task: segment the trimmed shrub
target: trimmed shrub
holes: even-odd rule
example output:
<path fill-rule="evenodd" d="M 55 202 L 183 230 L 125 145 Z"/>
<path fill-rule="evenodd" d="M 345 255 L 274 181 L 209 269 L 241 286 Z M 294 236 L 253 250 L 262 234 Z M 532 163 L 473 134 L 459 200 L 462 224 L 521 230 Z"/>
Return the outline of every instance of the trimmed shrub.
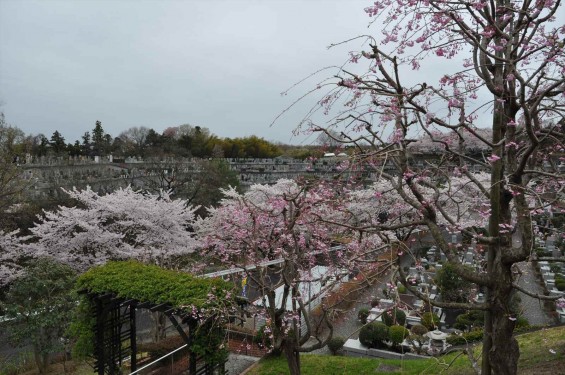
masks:
<path fill-rule="evenodd" d="M 404 327 L 399 325 L 394 325 L 389 328 L 389 338 L 391 342 L 395 345 L 398 345 L 402 343 L 405 338 L 409 335 L 409 331 Z"/>
<path fill-rule="evenodd" d="M 433 330 L 437 327 L 439 327 L 440 321 L 440 319 L 438 315 L 434 313 L 427 312 L 422 315 L 421 322 L 421 324 L 427 328 L 429 330 Z"/>
<path fill-rule="evenodd" d="M 400 285 L 399 287 L 398 285 L 398 293 L 401 294 L 405 294 L 407 291 L 406 287 L 404 285 Z"/>
<path fill-rule="evenodd" d="M 380 301 L 380 299 L 378 298 L 374 298 L 373 300 L 372 298 L 370 305 L 371 303 L 371 307 L 375 307 L 378 306 L 378 305 Z"/>
<path fill-rule="evenodd" d="M 414 335 L 422 336 L 428 332 L 428 329 L 424 326 L 420 324 L 415 324 L 417 325 L 412 326 L 411 331 Z"/>
<path fill-rule="evenodd" d="M 367 319 L 369 315 L 369 309 L 367 308 L 361 308 L 358 312 L 358 319 L 360 320 L 362 324 L 366 324 L 367 323 Z"/>
<path fill-rule="evenodd" d="M 336 355 L 338 351 L 342 348 L 346 341 L 343 337 L 337 336 L 336 337 L 332 337 L 328 342 L 327 344 L 328 348 L 333 355 Z"/>
<path fill-rule="evenodd" d="M 448 344 L 455 345 L 463 345 L 472 342 L 477 342 L 483 339 L 483 329 L 477 329 L 469 332 L 464 333 L 461 335 L 453 335 L 448 336 L 446 340 Z"/>
<path fill-rule="evenodd" d="M 468 343 L 463 335 L 450 334 L 446 339 L 446 342 L 451 345 L 455 346 L 460 345 L 464 345 Z"/>
<path fill-rule="evenodd" d="M 562 280 L 557 280 L 555 283 L 557 290 L 561 291 L 565 291 L 565 280 L 561 279 Z"/>
<path fill-rule="evenodd" d="M 460 330 L 470 330 L 474 327 L 482 327 L 484 324 L 484 312 L 480 311 L 470 311 L 463 314 L 458 315 L 456 319 L 456 324 L 455 322 L 454 327 Z"/>
<path fill-rule="evenodd" d="M 400 325 L 404 325 L 406 321 L 406 314 L 401 310 L 395 308 L 395 309 L 384 312 L 381 317 L 382 317 L 382 321 L 388 326 L 392 326 L 396 324 Z"/>
<path fill-rule="evenodd" d="M 384 341 L 388 340 L 389 338 L 388 326 L 383 323 L 379 322 L 374 322 L 368 324 L 361 329 L 359 333 L 359 339 L 362 344 L 370 348 L 375 348 L 384 347 Z"/>

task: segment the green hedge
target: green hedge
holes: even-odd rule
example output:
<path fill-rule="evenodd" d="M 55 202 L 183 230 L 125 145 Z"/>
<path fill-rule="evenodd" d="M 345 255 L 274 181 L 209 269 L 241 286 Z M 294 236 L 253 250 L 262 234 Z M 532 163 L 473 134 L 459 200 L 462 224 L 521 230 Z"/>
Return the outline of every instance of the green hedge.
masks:
<path fill-rule="evenodd" d="M 214 307 L 220 304 L 229 303 L 229 295 L 235 286 L 220 279 L 199 278 L 186 273 L 164 269 L 154 265 L 145 265 L 136 261 L 124 261 L 122 262 L 109 262 L 102 266 L 92 268 L 78 278 L 77 285 L 79 290 L 87 290 L 94 293 L 113 293 L 118 297 L 133 299 L 143 302 L 148 302 L 157 304 L 168 303 L 177 308 L 192 306 L 199 308 L 207 308 Z M 210 301 L 209 294 L 217 297 L 216 301 Z"/>
<path fill-rule="evenodd" d="M 220 279 L 199 278 L 186 273 L 163 269 L 154 265 L 145 265 L 136 261 L 124 261 L 120 262 L 109 262 L 102 266 L 96 267 L 91 269 L 79 277 L 77 281 L 77 289 L 100 294 L 111 293 L 121 298 L 130 299 L 156 304 L 168 303 L 173 307 L 190 311 L 193 307 L 207 315 L 219 313 L 214 320 L 207 321 L 205 326 L 199 326 L 193 339 L 191 350 L 199 355 L 203 356 L 206 362 L 218 362 L 227 358 L 227 350 L 220 349 L 224 336 L 223 324 L 227 323 L 222 316 L 232 308 L 234 304 L 235 286 Z M 83 358 L 91 355 L 93 347 L 93 330 L 95 322 L 89 300 L 83 295 L 70 331 L 77 339 L 77 344 L 74 349 L 73 354 Z"/>

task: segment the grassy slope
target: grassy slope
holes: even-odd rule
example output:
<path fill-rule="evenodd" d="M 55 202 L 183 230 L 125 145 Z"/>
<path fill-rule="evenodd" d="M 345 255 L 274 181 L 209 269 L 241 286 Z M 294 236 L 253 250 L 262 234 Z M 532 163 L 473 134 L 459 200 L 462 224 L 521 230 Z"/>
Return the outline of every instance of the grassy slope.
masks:
<path fill-rule="evenodd" d="M 408 360 L 404 361 L 392 360 L 382 360 L 347 357 L 337 357 L 318 355 L 301 355 L 302 375 L 331 375 L 352 374 L 356 375 L 385 373 L 390 374 L 436 374 L 440 373 L 461 375 L 468 374 L 473 374 L 470 364 L 466 357 L 457 353 L 452 353 L 442 357 L 423 360 Z M 565 326 L 538 331 L 518 336 L 521 353 L 519 365 L 519 374 L 565 374 Z M 256 368 L 251 371 L 248 375 L 274 375 L 289 374 L 286 363 L 284 358 L 271 358 L 262 360 Z M 480 346 L 475 350 L 480 353 Z"/>

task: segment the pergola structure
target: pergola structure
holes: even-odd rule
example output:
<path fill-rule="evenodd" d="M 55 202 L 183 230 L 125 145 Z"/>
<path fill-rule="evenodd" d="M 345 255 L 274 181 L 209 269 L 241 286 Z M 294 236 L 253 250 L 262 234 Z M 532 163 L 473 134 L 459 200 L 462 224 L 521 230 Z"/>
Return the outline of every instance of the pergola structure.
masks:
<path fill-rule="evenodd" d="M 135 282 L 146 277 L 145 282 L 156 284 L 151 278 L 151 273 L 143 274 L 146 267 L 157 267 L 143 265 L 133 262 L 114 262 L 101 267 L 93 269 L 94 277 L 87 272 L 79 281 L 81 293 L 87 297 L 95 322 L 93 327 L 94 339 L 94 367 L 97 374 L 102 375 L 116 375 L 121 373 L 120 369 L 126 359 L 130 359 L 132 372 L 138 369 L 137 363 L 136 326 L 136 310 L 141 309 L 147 309 L 153 312 L 160 312 L 166 315 L 178 332 L 180 336 L 187 345 L 189 353 L 188 375 L 224 373 L 225 361 L 221 363 L 211 363 L 201 360 L 191 349 L 200 321 L 194 314 L 192 309 L 194 305 L 183 307 L 174 302 L 154 302 L 139 298 L 135 292 L 126 293 L 123 291 L 135 291 Z M 115 288 L 109 283 L 100 285 L 92 281 L 97 277 L 102 279 L 108 275 L 116 278 L 116 270 L 124 271 L 120 278 L 120 285 Z M 198 298 L 201 294 L 210 293 L 204 289 L 208 283 L 215 288 L 224 281 L 215 281 L 208 279 L 197 279 Z M 174 273 L 174 271 L 161 270 L 167 272 Z"/>

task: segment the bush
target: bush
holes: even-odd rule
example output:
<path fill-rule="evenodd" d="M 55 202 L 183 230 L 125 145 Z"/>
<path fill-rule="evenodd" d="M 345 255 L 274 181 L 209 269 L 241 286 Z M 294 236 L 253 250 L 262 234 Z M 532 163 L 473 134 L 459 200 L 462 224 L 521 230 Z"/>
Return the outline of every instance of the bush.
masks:
<path fill-rule="evenodd" d="M 515 327 L 516 329 L 521 328 L 530 327 L 528 319 L 522 316 L 521 316 L 517 318 L 517 319 Z"/>
<path fill-rule="evenodd" d="M 446 340 L 448 344 L 455 345 L 464 345 L 471 342 L 477 342 L 482 340 L 483 336 L 483 329 L 477 329 L 460 335 L 453 335 L 448 336 Z"/>
<path fill-rule="evenodd" d="M 474 342 L 481 341 L 483 338 L 483 330 L 481 329 L 476 329 L 464 334 L 465 338 L 470 342 Z"/>
<path fill-rule="evenodd" d="M 332 337 L 328 342 L 327 344 L 328 348 L 333 355 L 336 355 L 338 351 L 342 348 L 346 341 L 343 337 L 337 336 L 336 337 Z"/>
<path fill-rule="evenodd" d="M 229 353 L 225 345 L 226 334 L 223 326 L 213 321 L 209 321 L 199 326 L 193 335 L 190 350 L 199 357 L 200 357 L 208 364 L 223 363 L 227 360 Z"/>
<path fill-rule="evenodd" d="M 374 298 L 373 300 L 372 298 L 370 305 L 371 303 L 371 307 L 375 307 L 379 305 L 380 299 L 378 298 Z"/>
<path fill-rule="evenodd" d="M 470 311 L 466 313 L 458 315 L 454 327 L 461 330 L 469 330 L 475 327 L 482 327 L 484 324 L 484 312 L 476 310 L 474 311 Z"/>
<path fill-rule="evenodd" d="M 384 323 L 378 322 L 373 322 L 365 326 L 360 330 L 359 337 L 360 343 L 370 348 L 376 348 L 384 346 L 384 341 L 388 340 L 389 336 L 388 327 Z"/>
<path fill-rule="evenodd" d="M 559 264 L 551 264 L 550 266 L 550 270 L 552 273 L 556 273 L 556 274 L 560 272 L 562 268 L 561 267 Z"/>
<path fill-rule="evenodd" d="M 422 315 L 421 322 L 421 324 L 429 330 L 433 330 L 438 327 L 440 323 L 440 319 L 438 315 L 434 313 L 427 312 Z"/>
<path fill-rule="evenodd" d="M 562 280 L 557 280 L 555 283 L 557 290 L 561 291 L 565 291 L 565 280 L 561 279 Z"/>
<path fill-rule="evenodd" d="M 389 327 L 395 324 L 402 325 L 404 325 L 406 321 L 406 314 L 401 310 L 395 308 L 395 309 L 387 311 L 382 314 L 382 321 Z"/>
<path fill-rule="evenodd" d="M 360 320 L 362 324 L 366 324 L 367 323 L 367 319 L 369 315 L 369 309 L 365 308 L 361 308 L 358 312 L 358 319 Z"/>
<path fill-rule="evenodd" d="M 422 336 L 428 332 L 428 329 L 424 326 L 420 324 L 415 324 L 411 329 L 412 333 L 415 335 Z"/>
<path fill-rule="evenodd" d="M 401 294 L 405 294 L 407 291 L 406 287 L 404 285 L 400 285 L 399 287 L 398 285 L 398 293 Z"/>
<path fill-rule="evenodd" d="M 464 336 L 462 335 L 451 334 L 446 338 L 446 342 L 451 345 L 455 346 L 460 345 L 465 345 L 467 342 Z"/>
<path fill-rule="evenodd" d="M 389 338 L 391 342 L 395 345 L 398 345 L 402 343 L 404 339 L 408 336 L 409 332 L 405 327 L 398 325 L 394 325 L 389 328 Z"/>

